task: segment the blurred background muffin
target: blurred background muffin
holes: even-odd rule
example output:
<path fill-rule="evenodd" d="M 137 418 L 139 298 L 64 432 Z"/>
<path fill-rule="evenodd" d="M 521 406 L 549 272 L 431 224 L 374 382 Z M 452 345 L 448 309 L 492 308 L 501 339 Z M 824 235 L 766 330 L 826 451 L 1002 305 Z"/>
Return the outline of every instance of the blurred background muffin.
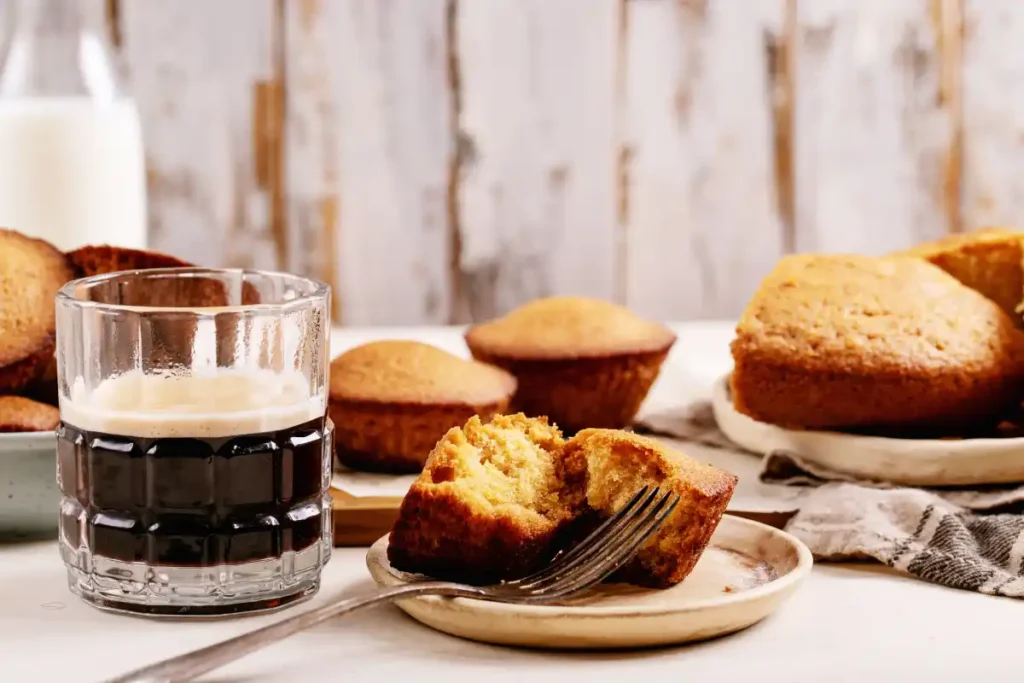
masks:
<path fill-rule="evenodd" d="M 580 297 L 550 297 L 533 301 L 500 318 L 470 327 L 464 337 L 475 359 L 502 367 L 517 377 L 518 386 L 511 408 L 531 416 L 546 416 L 562 429 L 570 433 L 588 427 L 622 428 L 629 425 L 658 375 L 660 368 L 675 340 L 675 334 L 663 325 L 640 318 L 625 308 L 602 300 Z"/>
<path fill-rule="evenodd" d="M 460 426 L 475 414 L 488 421 L 493 415 L 506 412 L 517 381 L 503 370 L 479 362 L 463 359 L 430 345 L 413 341 L 387 340 L 368 343 L 349 350 L 333 360 L 330 367 L 329 414 L 335 425 L 335 449 L 339 462 L 355 469 L 395 473 L 420 471 L 435 443 L 452 427 Z"/>

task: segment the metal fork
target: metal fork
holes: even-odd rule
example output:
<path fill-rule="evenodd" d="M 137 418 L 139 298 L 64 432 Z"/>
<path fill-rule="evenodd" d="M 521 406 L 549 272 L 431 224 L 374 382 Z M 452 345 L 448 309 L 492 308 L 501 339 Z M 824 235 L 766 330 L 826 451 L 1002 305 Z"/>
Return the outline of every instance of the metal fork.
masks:
<path fill-rule="evenodd" d="M 485 586 L 426 580 L 391 587 L 365 596 L 340 600 L 207 647 L 162 661 L 109 680 L 108 683 L 178 683 L 191 680 L 269 645 L 335 617 L 385 602 L 425 595 L 472 598 L 511 603 L 544 604 L 575 597 L 604 580 L 629 561 L 672 512 L 680 500 L 677 494 L 644 487 L 621 509 L 570 550 L 559 556 L 545 569 L 522 579 Z"/>

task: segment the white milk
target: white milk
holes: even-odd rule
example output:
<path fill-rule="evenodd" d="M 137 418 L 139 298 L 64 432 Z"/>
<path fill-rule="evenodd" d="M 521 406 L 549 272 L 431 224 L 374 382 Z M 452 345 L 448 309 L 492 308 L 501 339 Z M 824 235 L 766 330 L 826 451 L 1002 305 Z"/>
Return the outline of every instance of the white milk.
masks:
<path fill-rule="evenodd" d="M 0 225 L 50 242 L 60 249 L 68 251 L 87 244 L 106 244 L 125 247 L 146 248 L 146 178 L 142 136 L 138 113 L 133 101 L 129 99 L 101 102 L 85 97 L 0 98 Z"/>

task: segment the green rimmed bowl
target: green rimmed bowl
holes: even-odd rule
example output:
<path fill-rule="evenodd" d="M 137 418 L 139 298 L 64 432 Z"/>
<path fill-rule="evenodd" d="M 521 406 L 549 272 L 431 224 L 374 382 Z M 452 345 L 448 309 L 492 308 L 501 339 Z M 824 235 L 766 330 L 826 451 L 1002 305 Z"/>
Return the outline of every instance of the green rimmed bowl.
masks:
<path fill-rule="evenodd" d="M 58 516 L 60 496 L 56 472 L 56 432 L 17 432 L 13 433 L 0 433 L 0 542 L 56 538 L 58 530 Z"/>

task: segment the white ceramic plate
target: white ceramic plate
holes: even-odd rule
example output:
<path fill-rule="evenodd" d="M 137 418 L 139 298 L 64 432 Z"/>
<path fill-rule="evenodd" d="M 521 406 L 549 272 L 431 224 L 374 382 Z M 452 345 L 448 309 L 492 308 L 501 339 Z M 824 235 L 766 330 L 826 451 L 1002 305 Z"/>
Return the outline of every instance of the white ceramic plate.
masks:
<path fill-rule="evenodd" d="M 400 601 L 398 606 L 419 622 L 451 635 L 496 644 L 553 649 L 600 649 L 660 646 L 712 638 L 741 630 L 767 617 L 791 594 L 811 570 L 812 557 L 805 545 L 787 533 L 759 523 L 726 514 L 694 570 L 681 584 L 666 590 L 648 590 L 614 583 L 595 590 L 593 594 L 565 606 L 524 606 L 460 598 L 420 597 Z M 400 585 L 412 578 L 391 568 L 386 555 L 387 535 L 371 546 L 366 563 L 375 581 L 382 586 Z"/>
<path fill-rule="evenodd" d="M 726 375 L 715 384 L 711 403 L 718 426 L 729 439 L 741 447 L 763 454 L 778 450 L 789 451 L 814 464 L 858 478 L 890 482 L 903 485 L 932 487 L 1014 483 L 1024 481 L 1024 438 L 922 439 L 903 439 L 846 434 L 838 432 L 790 430 L 759 422 L 737 412 L 733 405 Z"/>

